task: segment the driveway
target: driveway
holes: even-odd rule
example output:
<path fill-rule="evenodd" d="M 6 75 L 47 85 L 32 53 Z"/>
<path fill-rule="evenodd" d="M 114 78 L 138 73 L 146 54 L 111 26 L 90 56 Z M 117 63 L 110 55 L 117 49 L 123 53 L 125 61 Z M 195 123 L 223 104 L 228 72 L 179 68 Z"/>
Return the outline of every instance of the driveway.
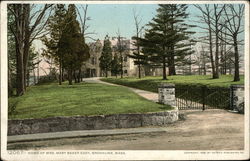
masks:
<path fill-rule="evenodd" d="M 158 127 L 165 129 L 165 132 L 137 134 L 106 136 L 62 139 L 43 141 L 39 141 L 19 143 L 14 143 L 8 144 L 8 149 L 27 149 L 56 150 L 244 150 L 244 115 L 229 112 L 222 110 L 214 109 L 216 110 L 194 111 L 180 111 L 186 114 L 186 119 L 164 126 Z"/>
<path fill-rule="evenodd" d="M 141 96 L 144 97 L 144 98 L 154 102 L 158 102 L 158 93 L 156 93 L 152 92 L 139 89 L 134 88 L 121 85 L 105 82 L 100 80 L 100 77 L 94 77 L 90 78 L 84 78 L 83 81 L 91 83 L 99 83 L 115 86 L 122 86 L 127 88 Z"/>

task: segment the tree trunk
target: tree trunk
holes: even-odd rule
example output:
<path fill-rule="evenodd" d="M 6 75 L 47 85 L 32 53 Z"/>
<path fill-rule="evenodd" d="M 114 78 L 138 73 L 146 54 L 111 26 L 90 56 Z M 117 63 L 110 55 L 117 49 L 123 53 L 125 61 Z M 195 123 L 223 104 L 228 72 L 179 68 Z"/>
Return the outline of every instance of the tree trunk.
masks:
<path fill-rule="evenodd" d="M 232 39 L 234 39 L 234 50 L 235 62 L 234 66 L 235 64 L 234 82 L 235 81 L 240 81 L 239 70 L 239 55 L 238 50 L 237 37 L 236 36 Z"/>
<path fill-rule="evenodd" d="M 23 47 L 24 53 L 23 58 L 24 64 L 23 62 L 24 68 L 24 79 L 27 80 L 26 78 L 28 70 L 29 53 L 30 45 L 31 45 L 30 42 L 30 33 L 29 29 L 30 19 L 30 4 L 25 4 L 27 5 L 24 5 L 24 33 L 25 31 L 24 36 L 24 43 L 23 41 L 24 45 Z M 24 87 L 26 91 L 26 84 L 24 84 Z"/>
<path fill-rule="evenodd" d="M 15 20 L 15 32 L 16 34 L 15 39 L 16 57 L 16 73 L 17 71 L 16 80 L 16 95 L 19 96 L 23 95 L 25 92 L 25 87 L 24 89 L 25 81 L 24 73 L 23 54 L 24 56 L 23 49 L 24 31 L 24 20 L 23 9 L 23 5 L 21 4 L 19 5 L 14 5 L 14 11 L 18 17 L 19 18 Z"/>
<path fill-rule="evenodd" d="M 72 85 L 72 71 L 71 67 L 68 71 L 68 77 L 69 85 Z"/>
<path fill-rule="evenodd" d="M 74 82 L 77 83 L 77 78 L 76 71 L 75 69 L 73 74 L 74 78 Z"/>
<path fill-rule="evenodd" d="M 82 82 L 81 81 L 81 68 L 79 68 L 78 75 L 78 83 Z"/>
<path fill-rule="evenodd" d="M 66 81 L 65 80 L 64 71 L 63 65 L 62 67 L 62 82 Z"/>
<path fill-rule="evenodd" d="M 139 79 L 141 79 L 141 65 L 139 63 L 138 68 L 139 74 L 138 72 L 139 76 L 138 74 Z"/>
<path fill-rule="evenodd" d="M 215 79 L 216 78 L 215 73 L 215 68 L 213 56 L 213 52 L 212 39 L 212 33 L 210 28 L 209 30 L 209 44 L 210 58 L 212 69 L 212 78 Z"/>
<path fill-rule="evenodd" d="M 30 84 L 30 74 L 29 69 L 26 74 L 26 86 L 27 88 Z"/>
<path fill-rule="evenodd" d="M 121 53 L 120 52 L 121 56 L 121 78 L 123 78 L 123 58 Z"/>
<path fill-rule="evenodd" d="M 106 68 L 105 72 L 105 76 L 107 79 L 108 75 L 108 70 Z"/>
<path fill-rule="evenodd" d="M 216 38 L 215 43 L 215 71 L 213 77 L 213 79 L 215 79 L 219 78 L 219 58 L 218 54 L 219 52 L 218 47 L 219 49 L 218 42 L 218 35 L 219 37 L 218 33 L 216 33 L 216 37 L 215 40 Z M 217 31 L 217 28 L 216 29 Z"/>
<path fill-rule="evenodd" d="M 62 85 L 62 58 L 60 53 L 60 57 L 59 60 L 60 58 L 59 63 L 59 85 Z"/>
<path fill-rule="evenodd" d="M 171 54 L 170 58 L 169 71 L 169 75 L 176 75 L 175 65 L 174 54 L 174 47 L 171 47 Z"/>
<path fill-rule="evenodd" d="M 167 58 L 163 57 L 163 80 L 167 80 L 166 71 L 166 59 Z"/>
<path fill-rule="evenodd" d="M 24 78 L 23 59 L 23 54 L 21 50 L 19 49 L 17 48 L 19 48 L 17 44 L 16 46 L 17 50 L 16 51 L 16 59 L 17 57 L 16 61 L 17 59 L 16 65 L 17 77 L 16 82 L 17 86 L 16 91 L 17 96 L 20 96 L 24 94 L 25 92 L 24 86 L 25 82 Z"/>

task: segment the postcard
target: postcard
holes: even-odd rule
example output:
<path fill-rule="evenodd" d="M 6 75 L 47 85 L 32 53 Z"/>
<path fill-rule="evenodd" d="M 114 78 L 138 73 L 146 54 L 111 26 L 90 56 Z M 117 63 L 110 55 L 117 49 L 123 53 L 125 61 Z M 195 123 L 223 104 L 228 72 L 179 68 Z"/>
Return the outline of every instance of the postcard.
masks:
<path fill-rule="evenodd" d="M 1 147 L 1 159 L 6 161 L 13 160 L 242 160 L 249 159 L 249 1 L 243 1 L 122 1 L 32 1 L 7 1 L 1 1 Z"/>

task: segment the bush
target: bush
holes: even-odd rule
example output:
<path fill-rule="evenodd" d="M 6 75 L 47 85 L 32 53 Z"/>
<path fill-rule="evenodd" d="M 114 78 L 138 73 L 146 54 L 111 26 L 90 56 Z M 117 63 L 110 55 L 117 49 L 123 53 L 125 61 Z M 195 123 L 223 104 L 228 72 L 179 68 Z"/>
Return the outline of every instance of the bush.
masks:
<path fill-rule="evenodd" d="M 57 81 L 57 80 L 56 76 L 52 76 L 48 75 L 50 76 L 40 76 L 39 79 L 38 84 L 52 83 L 53 82 Z"/>

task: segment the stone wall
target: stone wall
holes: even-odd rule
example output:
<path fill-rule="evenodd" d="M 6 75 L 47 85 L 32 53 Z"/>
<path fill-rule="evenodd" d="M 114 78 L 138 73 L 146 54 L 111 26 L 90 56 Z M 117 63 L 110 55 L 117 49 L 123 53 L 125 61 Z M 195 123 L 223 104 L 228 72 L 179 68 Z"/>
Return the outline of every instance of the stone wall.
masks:
<path fill-rule="evenodd" d="M 152 125 L 162 125 L 174 122 L 178 120 L 178 110 L 172 110 L 170 111 L 158 112 L 139 114 L 118 114 L 110 115 L 88 116 L 82 116 L 62 117 L 58 117 L 38 119 L 11 120 L 8 121 L 8 135 L 15 135 L 30 134 L 37 133 L 58 132 L 62 131 L 85 130 L 96 130 L 103 129 L 126 128 L 132 128 L 145 126 Z"/>

